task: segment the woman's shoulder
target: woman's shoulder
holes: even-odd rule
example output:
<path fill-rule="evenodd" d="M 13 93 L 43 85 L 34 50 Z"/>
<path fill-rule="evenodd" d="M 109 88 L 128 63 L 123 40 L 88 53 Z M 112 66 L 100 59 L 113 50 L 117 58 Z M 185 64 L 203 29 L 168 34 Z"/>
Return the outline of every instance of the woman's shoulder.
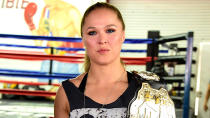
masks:
<path fill-rule="evenodd" d="M 78 75 L 78 76 L 72 79 L 68 79 L 63 81 L 59 88 L 57 92 L 59 94 L 65 94 L 63 93 L 67 94 L 68 97 L 69 91 L 73 91 L 77 89 L 79 86 L 82 80 L 85 75 L 85 73 L 82 74 Z"/>
<path fill-rule="evenodd" d="M 81 74 L 76 77 L 72 79 L 68 79 L 68 82 L 72 83 L 78 88 L 86 73 L 83 73 Z"/>

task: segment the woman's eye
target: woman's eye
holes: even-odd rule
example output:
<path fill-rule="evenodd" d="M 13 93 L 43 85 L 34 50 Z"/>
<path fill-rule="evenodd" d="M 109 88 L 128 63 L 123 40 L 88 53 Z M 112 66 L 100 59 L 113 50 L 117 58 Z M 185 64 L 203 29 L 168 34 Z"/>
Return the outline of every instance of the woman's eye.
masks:
<path fill-rule="evenodd" d="M 116 31 L 113 29 L 109 29 L 105 32 L 110 33 L 112 33 Z"/>
<path fill-rule="evenodd" d="M 88 32 L 88 35 L 95 35 L 97 33 L 95 31 L 92 31 Z"/>

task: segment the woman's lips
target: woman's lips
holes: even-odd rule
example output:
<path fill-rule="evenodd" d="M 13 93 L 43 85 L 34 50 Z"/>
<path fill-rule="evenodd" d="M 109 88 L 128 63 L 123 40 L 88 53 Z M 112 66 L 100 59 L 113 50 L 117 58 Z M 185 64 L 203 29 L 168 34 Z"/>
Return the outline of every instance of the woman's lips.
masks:
<path fill-rule="evenodd" d="M 97 52 L 101 54 L 104 54 L 110 51 L 109 49 L 99 49 Z"/>

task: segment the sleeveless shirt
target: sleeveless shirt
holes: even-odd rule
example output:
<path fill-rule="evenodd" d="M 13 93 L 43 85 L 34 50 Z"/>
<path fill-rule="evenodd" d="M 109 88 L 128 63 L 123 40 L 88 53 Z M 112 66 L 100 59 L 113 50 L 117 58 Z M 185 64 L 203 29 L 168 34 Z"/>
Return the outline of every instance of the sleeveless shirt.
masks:
<path fill-rule="evenodd" d="M 73 83 L 68 80 L 63 81 L 62 84 L 63 87 L 66 95 L 69 102 L 70 110 L 70 114 L 69 114 L 71 118 L 125 118 L 127 113 L 127 109 L 130 101 L 131 101 L 134 96 L 136 91 L 139 86 L 133 77 L 134 75 L 129 72 L 127 72 L 128 83 L 128 87 L 127 88 L 119 98 L 115 101 L 109 104 L 107 104 L 103 106 L 102 104 L 96 102 L 87 96 L 84 95 L 84 91 L 86 83 L 87 77 L 87 73 L 84 77 L 78 89 Z"/>

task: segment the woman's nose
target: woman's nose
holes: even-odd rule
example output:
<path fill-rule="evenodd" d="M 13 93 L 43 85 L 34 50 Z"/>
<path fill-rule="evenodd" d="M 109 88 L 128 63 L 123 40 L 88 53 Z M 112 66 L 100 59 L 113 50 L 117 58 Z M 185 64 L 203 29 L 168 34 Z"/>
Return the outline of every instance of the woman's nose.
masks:
<path fill-rule="evenodd" d="M 100 44 L 104 44 L 108 43 L 108 40 L 105 34 L 106 33 L 100 33 L 98 39 L 99 37 L 98 42 Z"/>

